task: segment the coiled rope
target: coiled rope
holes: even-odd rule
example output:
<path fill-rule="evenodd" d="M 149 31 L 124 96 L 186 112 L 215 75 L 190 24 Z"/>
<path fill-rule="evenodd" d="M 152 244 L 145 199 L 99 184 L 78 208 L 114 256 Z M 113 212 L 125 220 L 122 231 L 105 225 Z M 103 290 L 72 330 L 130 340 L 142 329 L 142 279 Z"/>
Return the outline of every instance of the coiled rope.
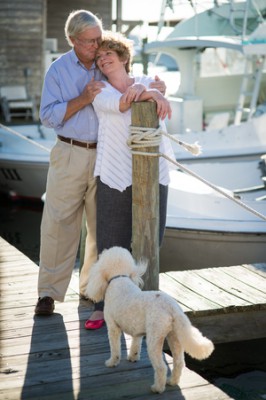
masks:
<path fill-rule="evenodd" d="M 195 155 L 201 154 L 201 146 L 198 145 L 198 141 L 193 144 L 189 144 L 185 142 L 179 140 L 170 135 L 162 130 L 161 127 L 155 128 L 146 128 L 140 127 L 130 126 L 131 135 L 127 142 L 128 146 L 133 149 L 137 147 L 154 147 L 160 145 L 161 139 L 162 134 L 175 142 L 183 147 L 188 151 Z M 151 154 L 153 153 L 148 153 Z"/>
<path fill-rule="evenodd" d="M 131 134 L 127 142 L 128 146 L 132 149 L 132 154 L 151 156 L 162 157 L 192 176 L 202 182 L 227 198 L 258 217 L 266 221 L 266 216 L 244 203 L 240 200 L 232 196 L 220 188 L 200 176 L 175 160 L 173 160 L 165 154 L 161 153 L 157 153 L 143 152 L 134 150 L 135 148 L 146 147 L 152 147 L 159 146 L 161 139 L 162 134 L 185 148 L 186 150 L 191 152 L 196 155 L 196 154 L 200 154 L 201 148 L 197 143 L 193 144 L 192 145 L 178 140 L 162 130 L 160 127 L 156 129 L 152 128 L 146 128 L 140 127 L 130 126 L 130 130 Z"/>

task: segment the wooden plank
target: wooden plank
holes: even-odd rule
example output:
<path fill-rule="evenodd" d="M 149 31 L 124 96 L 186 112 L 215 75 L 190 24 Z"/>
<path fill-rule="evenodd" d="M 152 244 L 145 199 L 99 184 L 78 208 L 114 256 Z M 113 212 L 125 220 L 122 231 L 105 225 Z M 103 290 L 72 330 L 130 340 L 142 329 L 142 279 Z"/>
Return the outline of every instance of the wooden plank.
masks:
<path fill-rule="evenodd" d="M 210 268 L 206 269 L 189 271 L 179 271 L 167 273 L 168 277 L 176 282 L 171 285 L 175 287 L 177 281 L 181 288 L 183 286 L 201 296 L 207 296 L 211 302 L 214 300 L 220 305 L 214 309 L 195 309 L 194 304 L 195 300 L 193 296 L 187 296 L 185 303 L 187 309 L 190 308 L 190 303 L 192 297 L 193 309 L 186 312 L 193 324 L 199 328 L 205 335 L 209 337 L 216 343 L 228 342 L 240 340 L 255 339 L 265 337 L 266 327 L 266 310 L 265 285 L 266 279 L 248 269 L 242 269 L 241 266 L 232 267 Z M 178 302 L 183 300 L 182 293 L 181 296 L 173 291 L 171 293 Z M 239 275 L 243 276 L 240 280 L 236 279 Z M 247 283 L 245 283 L 245 273 L 246 271 Z M 258 268 L 261 273 L 264 267 Z M 165 288 L 167 292 L 167 284 Z"/>
<path fill-rule="evenodd" d="M 86 317 L 90 315 L 93 308 L 93 304 L 91 302 L 84 300 L 70 299 L 67 297 L 64 303 L 55 302 L 55 314 L 53 315 L 63 314 L 65 320 L 68 316 L 73 316 L 73 318 L 76 318 L 76 311 L 78 310 L 79 315 L 77 318 L 82 316 Z M 24 321 L 30 320 L 32 326 L 32 319 L 34 315 L 34 309 L 36 301 L 35 297 L 31 297 L 31 299 L 29 299 L 30 303 L 25 306 L 21 307 L 9 308 L 2 309 L 0 313 L 0 321 L 2 320 L 12 324 L 12 322 L 16 325 L 16 320 L 20 325 Z M 52 323 L 53 319 L 49 322 Z M 45 321 L 45 318 L 42 320 Z"/>
<path fill-rule="evenodd" d="M 12 300 L 7 301 L 7 300 L 0 301 L 0 306 L 2 310 L 6 309 L 10 309 L 14 308 L 17 309 L 18 299 L 16 300 L 13 296 Z M 28 307 L 29 305 L 27 299 L 23 295 L 21 299 L 19 299 L 19 306 L 22 307 Z M 76 299 L 76 293 L 71 290 L 70 291 L 68 296 L 65 300 L 65 303 L 68 303 L 72 299 Z M 32 314 L 34 314 L 34 309 L 36 301 L 37 303 L 37 299 L 36 292 L 33 298 L 32 296 L 32 300 L 34 300 L 34 306 L 33 304 L 31 305 L 32 309 Z"/>
<path fill-rule="evenodd" d="M 118 371 L 118 368 L 111 369 L 112 373 L 90 377 L 89 378 L 86 374 L 80 382 L 79 379 L 73 379 L 71 372 L 70 374 L 71 378 L 65 381 L 60 384 L 51 382 L 49 385 L 37 385 L 27 386 L 22 389 L 18 388 L 0 391 L 0 395 L 3 395 L 5 400 L 15 400 L 19 399 L 22 391 L 26 399 L 35 398 L 39 400 L 62 400 L 78 398 L 82 399 L 113 400 L 125 398 L 136 399 L 173 399 L 180 400 L 185 398 L 189 400 L 200 399 L 208 400 L 219 399 L 217 400 L 231 399 L 225 393 L 211 385 L 205 380 L 198 375 L 185 368 L 181 378 L 179 387 L 167 387 L 166 392 L 159 395 L 150 392 L 150 386 L 153 380 L 153 373 L 150 368 L 137 369 L 130 371 Z M 42 389 L 48 386 L 47 391 Z M 89 381 L 89 385 L 85 383 Z M 199 395 L 204 397 L 198 397 Z"/>
<path fill-rule="evenodd" d="M 247 271 L 251 272 L 257 276 L 257 277 L 259 276 L 263 278 L 264 281 L 266 278 L 266 263 L 264 264 L 244 264 L 242 265 L 243 271 Z"/>
<path fill-rule="evenodd" d="M 215 309 L 220 308 L 218 304 L 209 300 L 209 299 L 200 295 L 196 292 L 190 288 L 190 285 L 184 285 L 177 280 L 173 277 L 172 273 L 160 273 L 160 290 L 161 290 L 167 293 L 177 300 L 185 312 L 188 311 L 193 311 L 197 312 L 202 310 L 211 309 Z"/>
<path fill-rule="evenodd" d="M 262 264 L 243 264 L 243 268 L 247 269 L 251 271 L 252 271 L 258 275 L 259 275 L 265 279 L 266 277 L 266 263 Z"/>
<path fill-rule="evenodd" d="M 119 365 L 115 369 L 105 367 L 104 363 L 109 357 L 109 352 L 106 348 L 105 352 L 100 352 L 82 355 L 78 352 L 76 356 L 73 356 L 72 351 L 67 352 L 65 358 L 61 358 L 60 352 L 58 352 L 58 357 L 51 360 L 47 360 L 43 359 L 38 361 L 34 361 L 30 360 L 30 367 L 27 363 L 23 365 L 18 365 L 17 369 L 12 369 L 13 373 L 8 373 L 8 379 L 1 383 L 1 388 L 4 389 L 14 388 L 23 386 L 25 377 L 28 379 L 28 385 L 34 386 L 43 383 L 48 384 L 64 382 L 68 379 L 71 371 L 71 375 L 72 379 L 92 378 L 103 375 L 105 376 L 123 373 L 123 374 L 128 375 L 135 371 L 135 374 L 141 375 L 141 369 L 152 368 L 149 360 L 146 355 L 138 363 L 132 363 L 126 360 L 126 348 L 123 353 L 124 358 Z"/>
<path fill-rule="evenodd" d="M 253 287 L 246 283 L 238 279 L 238 275 L 236 276 L 232 273 L 230 274 L 226 271 L 229 271 L 231 267 L 221 267 L 219 268 L 213 268 L 202 270 L 195 271 L 195 274 L 201 277 L 203 277 L 210 282 L 211 282 L 221 289 L 223 293 L 229 293 L 240 299 L 244 301 L 244 303 L 239 305 L 244 306 L 246 302 L 247 306 L 251 304 L 255 305 L 258 303 L 266 303 L 266 298 L 265 293 L 263 293 L 255 287 Z M 258 285 L 260 284 L 258 281 Z M 226 307 L 226 303 L 224 306 Z M 235 305 L 234 303 L 231 304 Z"/>
<path fill-rule="evenodd" d="M 259 295 L 262 295 L 265 302 L 266 302 L 266 272 L 265 275 L 265 279 L 258 278 L 258 275 L 253 271 L 248 269 L 244 269 L 243 266 L 234 266 L 230 267 L 227 267 L 222 269 L 225 273 L 229 275 L 230 277 L 237 278 L 237 280 L 253 288 L 257 291 L 260 291 Z"/>
<path fill-rule="evenodd" d="M 222 311 L 224 307 L 229 307 L 233 305 L 240 306 L 249 305 L 252 303 L 246 298 L 242 298 L 238 296 L 238 291 L 233 292 L 232 290 L 227 290 L 231 286 L 229 277 L 223 275 L 223 280 L 220 276 L 221 273 L 219 268 L 210 269 L 187 271 L 178 271 L 166 273 L 182 285 L 203 297 L 208 299 L 213 302 L 217 304 L 216 310 L 218 313 L 218 310 Z M 209 311 L 206 307 L 204 311 Z"/>
<path fill-rule="evenodd" d="M 9 277 L 11 276 L 5 277 L 1 277 L 1 288 L 2 290 L 14 287 L 25 287 L 27 286 L 27 289 L 32 289 L 33 287 L 36 291 L 36 284 L 38 280 L 38 276 L 35 274 L 34 276 L 31 272 L 31 274 L 25 275 L 20 275 Z M 29 280 L 29 278 L 32 284 L 33 285 L 28 285 Z M 25 285 L 26 282 L 26 286 Z"/>

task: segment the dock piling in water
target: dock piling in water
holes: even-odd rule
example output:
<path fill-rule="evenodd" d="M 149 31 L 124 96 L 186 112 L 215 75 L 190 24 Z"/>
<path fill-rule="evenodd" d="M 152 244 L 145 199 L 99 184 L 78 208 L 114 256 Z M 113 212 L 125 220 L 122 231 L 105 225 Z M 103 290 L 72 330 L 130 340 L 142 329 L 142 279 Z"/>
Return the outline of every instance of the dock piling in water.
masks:
<path fill-rule="evenodd" d="M 144 289 L 149 290 L 158 290 L 159 286 L 159 157 L 149 156 L 148 153 L 158 153 L 159 146 L 147 147 L 141 147 L 133 148 L 140 154 L 134 154 L 134 150 L 132 157 L 132 249 L 133 257 L 137 260 L 144 259 L 148 259 L 148 266 L 147 271 L 144 277 Z M 151 128 L 158 128 L 158 119 L 156 111 L 156 103 L 152 102 L 137 102 L 132 104 L 132 126 L 136 127 Z"/>

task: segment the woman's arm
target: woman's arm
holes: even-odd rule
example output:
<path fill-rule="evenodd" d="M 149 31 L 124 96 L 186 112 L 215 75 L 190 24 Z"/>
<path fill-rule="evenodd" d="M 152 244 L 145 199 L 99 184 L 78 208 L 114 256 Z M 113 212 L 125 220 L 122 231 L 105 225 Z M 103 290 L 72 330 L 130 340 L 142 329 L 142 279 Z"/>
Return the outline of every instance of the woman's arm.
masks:
<path fill-rule="evenodd" d="M 157 105 L 157 114 L 160 119 L 165 119 L 167 115 L 170 120 L 172 112 L 169 101 L 157 90 L 155 89 L 148 89 L 144 91 L 142 90 L 140 94 L 138 90 L 134 90 L 131 86 L 120 98 L 119 109 L 121 112 L 125 112 L 130 108 L 133 101 L 156 101 Z"/>

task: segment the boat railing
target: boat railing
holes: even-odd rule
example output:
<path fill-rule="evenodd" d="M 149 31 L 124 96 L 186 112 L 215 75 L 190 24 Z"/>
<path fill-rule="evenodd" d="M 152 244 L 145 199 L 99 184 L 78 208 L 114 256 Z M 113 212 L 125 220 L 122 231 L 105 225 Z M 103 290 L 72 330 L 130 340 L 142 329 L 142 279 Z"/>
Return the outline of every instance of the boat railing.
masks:
<path fill-rule="evenodd" d="M 262 78 L 262 75 L 265 63 L 265 55 L 259 56 L 248 56 L 247 54 L 245 61 L 245 70 L 243 76 L 240 90 L 239 97 L 236 108 L 234 123 L 237 125 L 241 123 L 244 111 L 247 115 L 248 122 L 252 117 L 256 110 L 257 103 L 258 99 L 260 86 Z M 249 103 L 248 107 L 244 105 L 247 104 L 247 99 L 249 99 Z M 253 70 L 255 72 L 249 72 Z M 255 67 L 253 66 L 255 62 Z"/>
<path fill-rule="evenodd" d="M 241 8 L 237 7 L 235 0 L 230 0 L 230 9 L 229 18 L 230 24 L 232 28 L 237 34 L 241 34 L 243 40 L 246 36 L 247 29 L 248 11 L 250 7 L 250 0 L 247 0 L 244 5 L 244 8 Z M 239 22 L 239 13 L 243 14 L 243 18 L 241 18 L 243 22 L 241 29 L 236 23 L 236 18 Z"/>

